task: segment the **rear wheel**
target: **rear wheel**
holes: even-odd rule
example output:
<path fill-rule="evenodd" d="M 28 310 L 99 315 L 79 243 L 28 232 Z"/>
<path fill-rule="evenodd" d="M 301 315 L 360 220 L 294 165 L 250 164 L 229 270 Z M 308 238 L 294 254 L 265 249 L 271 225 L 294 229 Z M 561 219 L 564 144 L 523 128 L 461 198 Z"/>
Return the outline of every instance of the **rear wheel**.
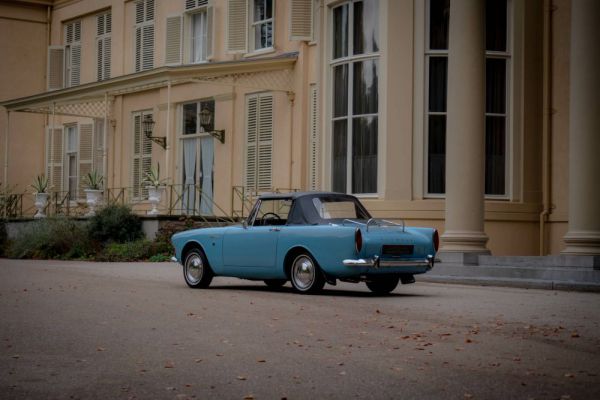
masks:
<path fill-rule="evenodd" d="M 325 278 L 313 258 L 307 253 L 300 253 L 294 260 L 291 266 L 290 273 L 290 278 L 293 288 L 298 292 L 304 294 L 316 293 L 322 289 L 325 284 Z"/>
<path fill-rule="evenodd" d="M 288 280 L 282 279 L 266 279 L 268 280 L 264 280 L 265 284 L 269 287 L 274 288 L 278 288 L 284 285 L 287 281 Z"/>
<path fill-rule="evenodd" d="M 208 264 L 206 257 L 201 249 L 197 248 L 194 248 L 187 252 L 184 259 L 183 272 L 184 278 L 188 286 L 192 288 L 205 288 L 209 286 L 214 276 L 213 272 Z"/>
<path fill-rule="evenodd" d="M 367 287 L 375 294 L 388 294 L 394 290 L 397 286 L 401 277 L 397 275 L 383 275 L 381 276 L 375 276 L 370 278 L 366 283 Z"/>

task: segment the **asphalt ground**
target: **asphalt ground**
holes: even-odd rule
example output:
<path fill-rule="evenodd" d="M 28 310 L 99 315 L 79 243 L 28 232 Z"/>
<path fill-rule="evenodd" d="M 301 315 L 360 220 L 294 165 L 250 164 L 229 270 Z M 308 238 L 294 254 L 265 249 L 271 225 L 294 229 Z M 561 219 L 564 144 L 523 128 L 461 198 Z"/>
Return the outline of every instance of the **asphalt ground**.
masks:
<path fill-rule="evenodd" d="M 188 399 L 328 399 L 332 398 L 389 399 L 600 399 L 600 294 L 545 290 L 420 283 L 398 287 L 389 297 L 372 296 L 363 284 L 327 285 L 321 295 L 305 296 L 293 293 L 289 284 L 280 290 L 268 289 L 263 283 L 216 277 L 209 290 L 192 290 L 185 285 L 180 268 L 174 263 L 102 263 L 39 261 L 0 260 L 0 399 Z"/>

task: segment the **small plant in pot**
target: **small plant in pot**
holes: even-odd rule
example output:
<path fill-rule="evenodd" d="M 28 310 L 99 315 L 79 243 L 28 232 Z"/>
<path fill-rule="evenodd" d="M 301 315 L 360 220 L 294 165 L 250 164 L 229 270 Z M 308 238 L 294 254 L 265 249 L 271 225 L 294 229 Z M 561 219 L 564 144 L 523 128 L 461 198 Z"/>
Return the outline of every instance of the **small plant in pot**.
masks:
<path fill-rule="evenodd" d="M 29 185 L 34 189 L 35 204 L 37 211 L 34 217 L 36 219 L 43 218 L 47 217 L 44 212 L 46 208 L 48 203 L 49 193 L 48 194 L 49 186 L 49 181 L 47 177 L 43 174 L 37 176 L 34 180 L 33 184 Z"/>
<path fill-rule="evenodd" d="M 160 179 L 160 164 L 157 164 L 157 168 L 151 167 L 150 169 L 145 175 L 144 181 L 147 185 L 146 187 L 148 190 L 148 199 L 152 206 L 152 209 L 148 213 L 148 215 L 159 215 L 158 205 L 161 200 L 162 194 L 164 191 L 167 179 Z"/>
<path fill-rule="evenodd" d="M 96 215 L 96 208 L 99 203 L 101 199 L 104 179 L 104 177 L 95 170 L 87 174 L 82 178 L 82 182 L 85 187 L 84 191 L 86 194 L 86 202 L 89 209 L 85 216 L 90 217 Z"/>

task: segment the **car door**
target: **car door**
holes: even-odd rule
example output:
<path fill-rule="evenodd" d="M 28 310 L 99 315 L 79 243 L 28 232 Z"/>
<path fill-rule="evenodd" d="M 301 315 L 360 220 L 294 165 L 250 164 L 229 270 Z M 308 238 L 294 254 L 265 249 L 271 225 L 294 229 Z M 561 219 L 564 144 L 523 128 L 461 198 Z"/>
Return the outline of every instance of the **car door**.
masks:
<path fill-rule="evenodd" d="M 229 230 L 224 237 L 223 258 L 225 267 L 236 273 L 237 272 L 251 277 L 252 272 L 244 269 L 251 268 L 264 271 L 275 267 L 277 255 L 277 244 L 280 233 L 286 224 L 291 205 L 291 199 L 281 198 L 261 199 L 250 215 L 248 226 L 241 226 Z M 263 276 L 259 274 L 255 276 Z"/>
<path fill-rule="evenodd" d="M 225 268 L 271 268 L 275 265 L 277 241 L 278 239 L 279 228 L 275 226 L 251 226 L 245 227 L 232 227 L 224 236 L 223 251 L 223 257 Z"/>

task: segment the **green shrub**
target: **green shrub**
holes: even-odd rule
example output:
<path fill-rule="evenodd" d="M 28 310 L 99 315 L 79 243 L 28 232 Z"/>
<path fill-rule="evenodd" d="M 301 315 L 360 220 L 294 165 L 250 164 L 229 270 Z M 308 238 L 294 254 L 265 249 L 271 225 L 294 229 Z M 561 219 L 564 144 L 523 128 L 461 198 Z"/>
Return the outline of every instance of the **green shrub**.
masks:
<path fill-rule="evenodd" d="M 89 237 L 93 240 L 103 243 L 115 242 L 120 243 L 132 242 L 143 237 L 142 223 L 138 216 L 132 213 L 130 208 L 126 206 L 116 205 L 112 205 L 104 208 L 98 212 L 95 216 L 91 218 L 89 225 Z"/>
<path fill-rule="evenodd" d="M 148 260 L 153 262 L 170 261 L 170 253 L 166 252 L 164 246 L 148 240 L 146 239 L 140 239 L 135 241 L 123 243 L 108 243 L 102 252 L 95 257 L 97 261 L 123 262 Z"/>
<path fill-rule="evenodd" d="M 7 255 L 12 258 L 57 259 L 74 259 L 87 258 L 96 251 L 96 246 L 88 239 L 86 224 L 65 218 L 50 218 L 42 220 L 36 221 L 27 226 L 20 232 L 12 243 L 8 250 Z"/>

